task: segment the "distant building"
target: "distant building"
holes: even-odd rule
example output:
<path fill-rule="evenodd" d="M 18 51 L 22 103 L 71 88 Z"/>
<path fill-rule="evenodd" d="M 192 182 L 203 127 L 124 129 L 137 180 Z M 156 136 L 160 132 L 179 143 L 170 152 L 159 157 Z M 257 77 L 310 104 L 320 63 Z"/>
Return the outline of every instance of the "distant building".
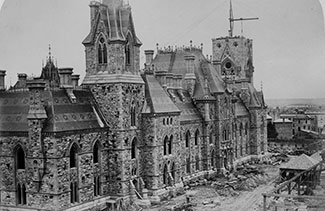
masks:
<path fill-rule="evenodd" d="M 146 51 L 146 68 L 140 72 L 140 50 L 141 42 L 136 35 L 130 6 L 125 4 L 120 0 L 103 0 L 102 3 L 92 1 L 90 5 L 91 27 L 90 32 L 83 42 L 86 55 L 86 76 L 79 86 L 79 75 L 73 75 L 73 68 L 58 68 L 50 55 L 39 78 L 30 79 L 24 74 L 20 74 L 17 84 L 10 90 L 4 90 L 4 71 L 0 71 L 0 164 L 0 210 L 24 210 L 127 210 L 129 205 L 137 199 L 144 197 L 156 202 L 168 197 L 170 193 L 183 188 L 184 182 L 209 174 L 215 174 L 233 170 L 237 160 L 254 155 L 259 155 L 267 151 L 266 108 L 262 91 L 257 91 L 253 85 L 253 76 L 254 70 L 252 40 L 241 37 L 228 37 L 213 39 L 213 63 L 202 54 L 202 47 L 191 46 L 176 49 L 168 48 L 158 50 L 154 57 L 154 51 Z"/>
<path fill-rule="evenodd" d="M 280 139 L 290 139 L 292 138 L 294 134 L 293 133 L 293 122 L 291 120 L 287 119 L 277 119 L 279 120 L 275 120 L 273 123 L 275 127 L 276 131 L 278 134 L 277 138 Z"/>

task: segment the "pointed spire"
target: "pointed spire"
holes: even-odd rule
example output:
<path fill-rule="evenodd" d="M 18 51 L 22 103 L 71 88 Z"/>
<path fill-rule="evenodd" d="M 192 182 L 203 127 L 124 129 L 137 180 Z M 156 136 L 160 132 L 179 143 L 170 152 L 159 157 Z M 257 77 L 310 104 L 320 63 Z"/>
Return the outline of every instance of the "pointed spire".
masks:
<path fill-rule="evenodd" d="M 234 25 L 233 20 L 233 12 L 232 5 L 232 1 L 230 0 L 230 4 L 229 19 L 230 27 L 229 32 L 229 36 L 232 37 L 233 35 L 233 29 Z"/>
<path fill-rule="evenodd" d="M 49 43 L 49 61 L 51 61 L 51 45 Z"/>

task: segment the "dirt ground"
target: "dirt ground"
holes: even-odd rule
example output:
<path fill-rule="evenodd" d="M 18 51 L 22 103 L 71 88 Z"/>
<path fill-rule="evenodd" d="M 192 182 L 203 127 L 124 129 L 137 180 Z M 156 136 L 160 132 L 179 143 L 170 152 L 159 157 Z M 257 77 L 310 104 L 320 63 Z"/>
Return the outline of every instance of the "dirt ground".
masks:
<path fill-rule="evenodd" d="M 179 196 L 174 198 L 169 201 L 162 202 L 160 205 L 154 206 L 149 209 L 145 209 L 144 211 L 165 211 L 170 210 L 177 205 L 185 204 L 186 200 L 186 195 L 191 195 L 193 196 L 190 201 L 193 205 L 190 210 L 201 211 L 258 211 L 262 210 L 262 205 L 263 199 L 261 194 L 270 190 L 274 188 L 274 182 L 278 175 L 278 166 L 264 165 L 265 166 L 260 166 L 265 172 L 267 176 L 263 177 L 265 179 L 265 183 L 250 191 L 236 191 L 234 196 L 228 196 L 226 197 L 220 196 L 216 190 L 216 187 L 206 186 L 201 186 L 192 188 L 186 191 L 186 194 Z"/>

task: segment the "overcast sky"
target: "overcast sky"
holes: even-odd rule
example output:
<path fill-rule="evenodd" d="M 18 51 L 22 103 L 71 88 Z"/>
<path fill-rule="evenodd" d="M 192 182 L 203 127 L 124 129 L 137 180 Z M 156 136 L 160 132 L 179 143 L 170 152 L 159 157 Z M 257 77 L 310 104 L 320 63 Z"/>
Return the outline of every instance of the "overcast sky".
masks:
<path fill-rule="evenodd" d="M 243 36 L 253 39 L 255 75 L 254 76 L 255 86 L 260 90 L 262 80 L 265 98 L 306 98 L 325 97 L 325 45 L 324 18 L 321 3 L 325 6 L 325 1 L 311 0 L 233 0 L 234 14 L 235 18 L 244 17 L 259 17 L 258 21 L 243 22 Z M 52 54 L 57 60 L 59 67 L 73 67 L 76 73 L 84 76 L 85 68 L 85 62 L 84 47 L 81 43 L 89 32 L 89 0 L 5 0 L 0 0 L 0 4 L 3 3 L 0 14 L 0 69 L 7 70 L 7 85 L 14 84 L 17 79 L 17 73 L 40 74 L 42 62 L 48 54 L 48 45 L 52 44 Z M 211 54 L 211 39 L 227 35 L 228 31 L 229 0 L 129 0 L 132 8 L 137 35 L 143 43 L 141 50 L 141 63 L 145 62 L 143 50 L 155 49 L 158 42 L 161 47 L 170 45 L 175 46 L 189 45 L 191 39 L 195 45 L 204 44 L 204 54 Z M 241 22 L 235 24 L 235 35 L 241 35 Z"/>

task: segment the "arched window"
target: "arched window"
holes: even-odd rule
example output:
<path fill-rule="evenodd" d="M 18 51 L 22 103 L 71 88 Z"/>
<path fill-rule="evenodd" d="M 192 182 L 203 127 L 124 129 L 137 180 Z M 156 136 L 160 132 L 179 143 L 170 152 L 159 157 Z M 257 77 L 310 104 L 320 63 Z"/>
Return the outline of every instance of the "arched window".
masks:
<path fill-rule="evenodd" d="M 200 161 L 199 156 L 196 156 L 196 169 L 197 171 L 200 170 Z"/>
<path fill-rule="evenodd" d="M 98 53 L 97 51 L 98 57 L 98 63 L 101 64 L 106 64 L 108 59 L 107 54 L 107 46 L 104 38 L 102 36 L 99 40 L 98 47 L 97 46 L 98 50 Z"/>
<path fill-rule="evenodd" d="M 132 127 L 136 126 L 136 113 L 135 106 L 133 103 L 130 110 L 131 121 L 131 125 Z"/>
<path fill-rule="evenodd" d="M 186 148 L 187 147 L 191 146 L 190 145 L 190 133 L 188 130 L 185 136 L 186 141 L 185 139 Z"/>
<path fill-rule="evenodd" d="M 198 145 L 199 139 L 199 130 L 196 130 L 195 135 L 195 145 Z"/>
<path fill-rule="evenodd" d="M 227 140 L 227 132 L 225 128 L 223 131 L 223 139 L 224 141 Z"/>
<path fill-rule="evenodd" d="M 78 146 L 74 143 L 71 148 L 70 151 L 70 168 L 78 167 L 77 166 L 77 160 Z"/>
<path fill-rule="evenodd" d="M 166 164 L 165 165 L 163 171 L 163 184 L 168 185 L 168 168 Z"/>
<path fill-rule="evenodd" d="M 191 165 L 190 158 L 187 158 L 186 161 L 186 171 L 189 175 L 191 172 Z"/>
<path fill-rule="evenodd" d="M 134 138 L 131 145 L 131 159 L 136 159 L 137 155 L 137 148 L 136 150 L 137 146 L 137 140 L 138 139 Z"/>
<path fill-rule="evenodd" d="M 172 154 L 172 150 L 173 140 L 173 136 L 172 134 L 169 140 L 168 147 L 168 153 L 171 154 Z"/>
<path fill-rule="evenodd" d="M 242 136 L 243 128 L 243 124 L 241 122 L 240 125 L 239 132 L 241 138 Z"/>
<path fill-rule="evenodd" d="M 21 146 L 18 146 L 15 151 L 16 164 L 16 168 L 19 169 L 25 169 L 25 155 L 24 151 Z"/>
<path fill-rule="evenodd" d="M 213 133 L 211 131 L 210 135 L 209 140 L 210 138 L 210 144 L 213 144 Z"/>
<path fill-rule="evenodd" d="M 100 150 L 99 143 L 97 140 L 95 144 L 94 143 L 93 152 L 93 163 L 98 163 L 100 159 Z"/>
<path fill-rule="evenodd" d="M 164 140 L 164 155 L 167 155 L 168 149 L 168 143 L 169 141 L 167 135 Z"/>

